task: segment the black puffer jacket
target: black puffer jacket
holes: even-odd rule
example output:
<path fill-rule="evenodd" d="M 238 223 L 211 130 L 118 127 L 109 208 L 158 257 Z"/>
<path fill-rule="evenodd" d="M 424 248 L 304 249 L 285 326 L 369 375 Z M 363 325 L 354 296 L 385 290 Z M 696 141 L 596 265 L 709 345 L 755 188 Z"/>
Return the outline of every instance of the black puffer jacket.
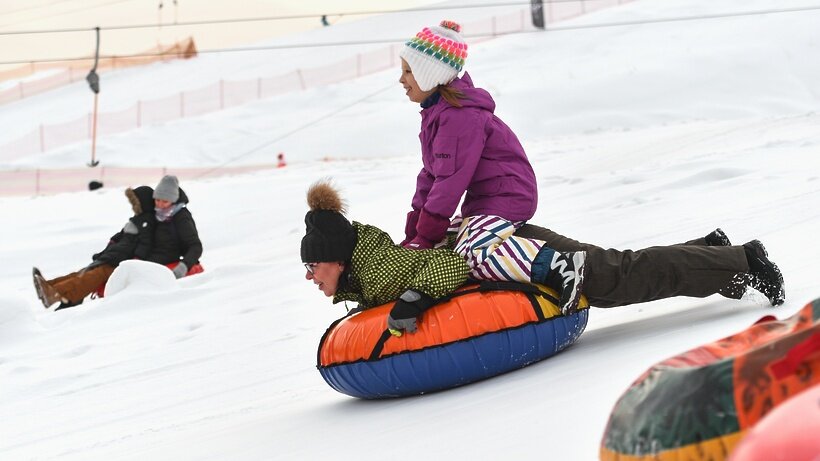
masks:
<path fill-rule="evenodd" d="M 153 248 L 146 260 L 155 262 L 163 265 L 179 261 L 184 262 L 189 269 L 199 262 L 203 249 L 193 217 L 187 208 L 181 208 L 170 220 L 163 222 L 157 222 L 153 242 Z M 179 198 L 175 204 L 183 203 L 187 205 L 189 201 L 184 191 L 180 187 L 179 192 Z"/>
<path fill-rule="evenodd" d="M 146 259 L 150 252 L 153 245 L 154 228 L 156 223 L 153 200 L 153 188 L 146 186 L 141 186 L 134 189 L 126 189 L 125 194 L 132 206 L 134 214 L 119 233 L 112 236 L 106 248 L 91 257 L 95 262 L 108 264 L 115 267 L 125 260 L 136 258 L 141 259 Z"/>

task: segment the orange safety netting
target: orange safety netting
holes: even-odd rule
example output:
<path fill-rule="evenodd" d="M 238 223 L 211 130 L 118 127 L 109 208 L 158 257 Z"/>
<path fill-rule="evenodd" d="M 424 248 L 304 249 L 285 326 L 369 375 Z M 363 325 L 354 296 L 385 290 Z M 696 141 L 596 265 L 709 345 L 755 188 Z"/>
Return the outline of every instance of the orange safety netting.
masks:
<path fill-rule="evenodd" d="M 15 79 L 21 79 L 37 73 L 58 68 L 61 72 L 30 82 L 20 81 L 17 86 L 1 92 L 0 102 L 16 100 L 58 87 L 85 78 L 86 73 L 94 66 L 94 56 L 82 59 L 66 61 L 34 62 L 14 69 L 0 72 L 0 81 Z M 176 59 L 187 59 L 197 56 L 197 51 L 193 38 L 189 38 L 169 45 L 158 45 L 135 55 L 100 57 L 97 67 L 98 73 L 110 70 L 145 65 L 160 61 L 166 61 Z"/>

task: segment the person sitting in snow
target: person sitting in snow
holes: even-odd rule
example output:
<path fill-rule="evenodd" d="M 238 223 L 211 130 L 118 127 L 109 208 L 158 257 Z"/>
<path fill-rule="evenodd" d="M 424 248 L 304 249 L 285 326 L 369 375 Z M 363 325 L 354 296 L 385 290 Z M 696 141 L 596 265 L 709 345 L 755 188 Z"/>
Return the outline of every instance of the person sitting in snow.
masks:
<path fill-rule="evenodd" d="M 133 258 L 146 259 L 152 248 L 155 222 L 153 206 L 153 189 L 145 185 L 133 189 L 129 188 L 125 190 L 125 194 L 131 204 L 134 216 L 128 220 L 122 230 L 110 238 L 108 245 L 100 252 L 92 256 L 92 262 L 82 270 L 49 280 L 45 279 L 38 268 L 33 267 L 33 282 L 39 298 L 46 309 L 59 302 L 57 310 L 81 304 L 84 298 L 105 284 L 114 270 L 122 261 Z"/>
<path fill-rule="evenodd" d="M 157 224 L 154 232 L 153 245 L 145 260 L 168 266 L 177 279 L 203 271 L 202 267 L 199 262 L 203 249 L 193 217 L 187 207 L 189 200 L 186 194 L 179 186 L 178 177 L 170 175 L 166 175 L 160 180 L 153 193 Z"/>
<path fill-rule="evenodd" d="M 593 307 L 612 307 L 678 296 L 704 297 L 717 293 L 737 300 L 749 289 L 760 291 L 774 307 L 785 302 L 784 278 L 760 241 L 753 240 L 741 246 L 732 246 L 722 230 L 717 229 L 706 236 L 678 245 L 653 247 L 635 251 L 607 249 L 570 239 L 548 229 L 528 224 L 538 206 L 538 189 L 535 173 L 516 134 L 494 114 L 495 102 L 487 91 L 474 86 L 468 72 L 459 77 L 467 57 L 467 45 L 460 33 L 460 25 L 443 20 L 440 25 L 427 27 L 405 43 L 401 51 L 401 84 L 409 100 L 421 106 L 421 129 L 420 133 L 422 165 L 405 225 L 404 247 L 421 250 L 448 245 L 465 258 L 470 268 L 470 277 L 479 280 L 506 280 L 542 283 L 552 277 L 562 277 L 565 286 L 561 293 L 561 309 L 564 314 L 573 313 L 582 292 Z M 455 245 L 447 235 L 454 230 L 458 231 Z"/>
<path fill-rule="evenodd" d="M 301 258 L 306 269 L 305 280 L 312 281 L 327 297 L 333 297 L 333 304 L 345 301 L 354 301 L 363 309 L 395 301 L 387 322 L 388 328 L 398 335 L 401 330 L 416 331 L 416 317 L 434 304 L 436 299 L 450 294 L 467 280 L 468 267 L 461 257 L 450 250 L 409 250 L 396 245 L 388 234 L 374 226 L 350 221 L 345 217 L 346 207 L 333 186 L 328 181 L 320 181 L 309 187 L 307 199 L 310 210 L 305 215 L 306 233 L 301 242 Z"/>

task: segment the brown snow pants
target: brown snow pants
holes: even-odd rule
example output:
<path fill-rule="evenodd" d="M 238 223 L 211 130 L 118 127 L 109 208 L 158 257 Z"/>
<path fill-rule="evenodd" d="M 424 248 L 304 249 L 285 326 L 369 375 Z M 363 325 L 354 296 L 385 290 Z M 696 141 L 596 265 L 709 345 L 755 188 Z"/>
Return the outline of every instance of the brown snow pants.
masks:
<path fill-rule="evenodd" d="M 704 297 L 718 293 L 728 297 L 722 290 L 727 287 L 735 274 L 749 272 L 748 264 L 743 246 L 706 246 L 705 240 L 701 238 L 676 245 L 651 247 L 639 250 L 625 250 L 605 249 L 594 245 L 582 243 L 558 234 L 548 229 L 526 223 L 514 233 L 518 236 L 544 241 L 549 247 L 561 252 L 586 250 L 586 273 L 583 292 L 592 307 L 613 307 L 679 296 Z"/>
<path fill-rule="evenodd" d="M 78 303 L 106 282 L 114 270 L 113 266 L 107 264 L 103 264 L 92 268 L 71 273 L 48 281 L 47 282 L 72 304 Z"/>

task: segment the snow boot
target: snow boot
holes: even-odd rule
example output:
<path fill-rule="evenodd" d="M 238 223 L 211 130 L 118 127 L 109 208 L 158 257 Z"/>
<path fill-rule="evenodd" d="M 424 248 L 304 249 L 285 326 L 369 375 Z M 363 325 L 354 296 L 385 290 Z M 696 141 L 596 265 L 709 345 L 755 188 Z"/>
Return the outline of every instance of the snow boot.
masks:
<path fill-rule="evenodd" d="M 44 278 L 38 268 L 34 267 L 32 273 L 34 286 L 37 293 L 38 297 L 46 309 L 58 302 L 64 302 L 65 300 L 56 289 L 53 288 Z"/>
<path fill-rule="evenodd" d="M 727 285 L 727 286 L 719 290 L 718 293 L 730 299 L 741 299 L 745 294 L 750 284 L 751 275 L 747 273 L 739 273 L 734 275 Z"/>
<path fill-rule="evenodd" d="M 748 286 L 758 291 L 768 298 L 772 306 L 777 306 L 783 304 L 785 300 L 784 280 L 782 274 L 777 265 L 769 260 L 767 252 L 765 248 L 759 240 L 753 240 L 743 245 L 749 265 L 748 280 Z"/>
<path fill-rule="evenodd" d="M 586 252 L 582 251 L 562 253 L 547 247 L 542 247 L 533 262 L 531 278 L 533 282 L 542 284 L 557 291 L 560 295 L 559 308 L 563 315 L 570 315 L 576 312 L 581 297 L 586 267 L 585 262 Z"/>
<path fill-rule="evenodd" d="M 705 241 L 708 246 L 731 246 L 731 243 L 727 235 L 719 228 L 718 228 L 705 236 Z"/>

